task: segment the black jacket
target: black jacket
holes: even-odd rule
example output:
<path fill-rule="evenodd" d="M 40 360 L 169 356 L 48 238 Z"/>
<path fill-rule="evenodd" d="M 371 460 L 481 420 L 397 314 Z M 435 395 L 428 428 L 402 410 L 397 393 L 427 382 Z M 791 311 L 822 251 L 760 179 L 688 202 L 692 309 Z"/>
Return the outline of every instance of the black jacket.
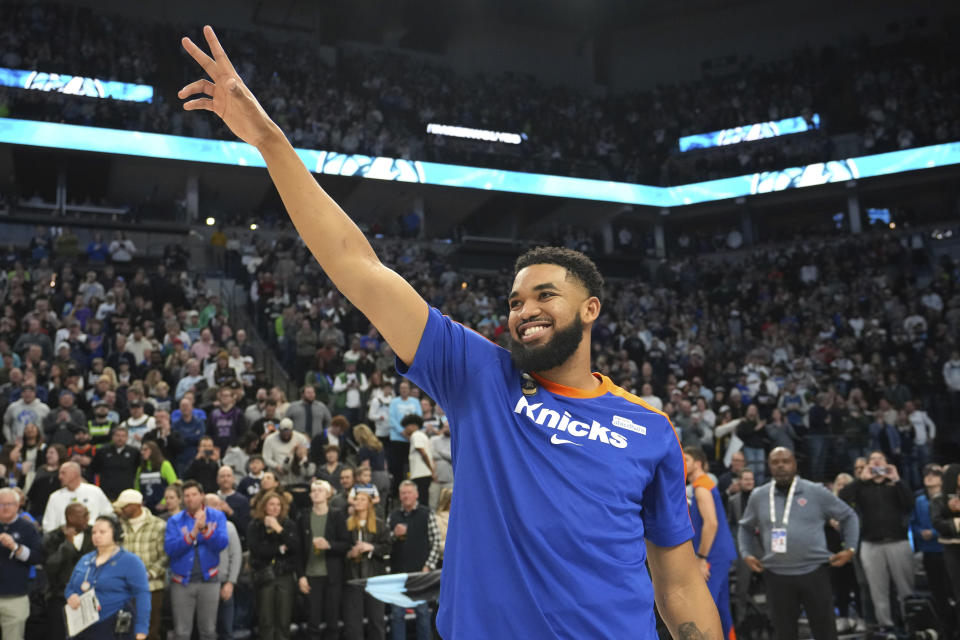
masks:
<path fill-rule="evenodd" d="M 182 435 L 178 432 L 171 429 L 170 435 L 165 437 L 160 434 L 159 429 L 155 428 L 144 434 L 143 441 L 153 441 L 158 444 L 165 458 L 172 462 L 178 459 L 185 446 Z"/>
<path fill-rule="evenodd" d="M 942 492 L 930 501 L 930 515 L 933 528 L 938 532 L 941 543 L 947 543 L 960 540 L 960 512 L 953 512 L 948 505 L 950 495 L 956 495 L 958 491 L 958 475 L 960 475 L 960 465 L 952 464 L 947 466 L 943 476 Z"/>
<path fill-rule="evenodd" d="M 99 476 L 99 485 L 109 500 L 114 501 L 123 490 L 133 487 L 137 469 L 140 465 L 141 457 L 140 450 L 127 444 L 118 450 L 114 443 L 98 447 L 91 465 L 92 471 Z"/>
<path fill-rule="evenodd" d="M 342 510 L 329 509 L 323 537 L 330 543 L 330 549 L 324 551 L 328 578 L 330 583 L 338 584 L 343 581 L 343 567 L 345 553 L 352 547 L 352 542 L 346 527 L 346 516 Z M 298 577 L 305 575 L 305 570 L 310 557 L 314 552 L 312 540 L 314 536 L 311 530 L 311 516 L 312 508 L 306 508 L 300 511 L 298 523 L 301 546 L 300 564 L 296 573 Z"/>
<path fill-rule="evenodd" d="M 888 481 L 880 482 L 858 479 L 848 485 L 841 490 L 839 497 L 853 506 L 857 511 L 860 518 L 861 541 L 872 542 L 888 542 L 908 539 L 908 521 L 914 505 L 913 495 L 902 481 L 892 483 Z"/>
<path fill-rule="evenodd" d="M 358 530 L 348 531 L 349 539 L 349 548 L 363 536 L 363 541 L 373 543 L 374 551 L 368 554 L 363 554 L 357 558 L 345 558 L 345 572 L 347 580 L 366 578 L 386 574 L 386 557 L 390 554 L 392 546 L 389 529 L 383 519 L 377 517 L 377 530 L 376 534 L 370 534 L 365 528 L 362 532 Z"/>
<path fill-rule="evenodd" d="M 302 549 L 297 523 L 293 519 L 288 517 L 282 523 L 283 533 L 277 533 L 271 529 L 268 531 L 262 520 L 254 519 L 250 524 L 247 534 L 247 545 L 249 552 L 250 567 L 255 571 L 272 565 L 276 575 L 297 574 L 300 570 L 302 562 L 300 558 Z M 281 554 L 280 546 L 285 546 L 285 550 Z"/>
<path fill-rule="evenodd" d="M 63 601 L 64 593 L 74 568 L 81 556 L 94 550 L 92 539 L 92 526 L 87 526 L 83 533 L 84 537 L 79 551 L 67 540 L 63 530 L 59 528 L 46 534 L 43 539 L 44 557 L 44 568 L 47 578 L 47 597 L 52 600 Z"/>

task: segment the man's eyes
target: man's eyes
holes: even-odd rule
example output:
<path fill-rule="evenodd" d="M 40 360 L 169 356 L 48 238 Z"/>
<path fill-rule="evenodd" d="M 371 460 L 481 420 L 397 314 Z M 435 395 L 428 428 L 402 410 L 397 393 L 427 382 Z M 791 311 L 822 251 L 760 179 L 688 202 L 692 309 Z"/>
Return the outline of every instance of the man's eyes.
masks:
<path fill-rule="evenodd" d="M 555 292 L 545 292 L 538 293 L 538 299 L 542 300 L 547 298 L 556 296 Z M 519 299 L 509 302 L 509 309 L 515 309 L 519 307 L 521 303 Z"/>

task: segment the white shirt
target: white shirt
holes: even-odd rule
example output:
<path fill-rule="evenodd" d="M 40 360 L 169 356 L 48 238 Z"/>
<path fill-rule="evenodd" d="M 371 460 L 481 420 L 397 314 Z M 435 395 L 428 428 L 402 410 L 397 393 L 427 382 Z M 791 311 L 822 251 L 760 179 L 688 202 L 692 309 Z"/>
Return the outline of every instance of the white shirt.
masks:
<path fill-rule="evenodd" d="M 915 436 L 914 444 L 922 446 L 931 441 L 935 438 L 936 430 L 935 424 L 925 411 L 915 410 L 908 415 L 910 423 L 914 426 Z"/>
<path fill-rule="evenodd" d="M 409 455 L 410 477 L 412 479 L 424 477 L 428 477 L 432 475 L 431 468 L 424 461 L 419 450 L 420 448 L 426 453 L 432 464 L 432 458 L 430 452 L 430 445 L 428 436 L 422 431 L 417 430 L 410 437 L 410 451 Z"/>
<path fill-rule="evenodd" d="M 278 431 L 271 434 L 264 439 L 262 450 L 262 455 L 265 463 L 270 470 L 274 470 L 280 467 L 286 459 L 292 455 L 294 449 L 297 445 L 301 445 L 309 446 L 310 442 L 306 435 L 300 432 L 293 430 L 292 436 L 288 442 L 283 442 Z"/>
<path fill-rule="evenodd" d="M 65 510 L 68 505 L 74 502 L 81 502 L 87 507 L 91 521 L 102 515 L 113 516 L 113 509 L 111 503 L 100 488 L 94 485 L 86 483 L 81 483 L 74 492 L 64 487 L 52 493 L 49 499 L 42 521 L 42 528 L 45 533 L 52 531 L 66 524 L 65 515 Z"/>
<path fill-rule="evenodd" d="M 84 538 L 84 532 L 80 531 L 75 534 L 73 540 L 73 545 L 77 551 L 81 550 Z"/>
<path fill-rule="evenodd" d="M 139 420 L 129 416 L 124 422 L 127 428 L 129 436 L 134 440 L 130 443 L 138 446 L 142 443 L 142 439 L 145 434 L 156 427 L 155 418 L 144 413 Z"/>

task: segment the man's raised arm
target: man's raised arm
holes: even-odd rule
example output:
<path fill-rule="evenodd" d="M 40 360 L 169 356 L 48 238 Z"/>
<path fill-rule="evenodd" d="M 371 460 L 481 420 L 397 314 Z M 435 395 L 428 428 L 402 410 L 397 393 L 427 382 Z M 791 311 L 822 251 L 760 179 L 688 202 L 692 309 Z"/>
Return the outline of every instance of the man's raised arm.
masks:
<path fill-rule="evenodd" d="M 270 175 L 299 234 L 334 284 L 375 326 L 401 360 L 408 364 L 412 364 L 428 315 L 428 305 L 404 279 L 381 263 L 364 235 L 333 199 L 326 194 L 303 163 L 281 130 L 270 118 L 238 75 L 211 28 L 207 25 L 203 31 L 213 57 L 204 52 L 187 37 L 182 40 L 183 47 L 201 66 L 211 79 L 198 80 L 181 89 L 178 95 L 182 99 L 201 94 L 205 96 L 188 100 L 184 105 L 185 110 L 207 110 L 216 113 L 236 136 L 257 148 L 264 158 Z"/>

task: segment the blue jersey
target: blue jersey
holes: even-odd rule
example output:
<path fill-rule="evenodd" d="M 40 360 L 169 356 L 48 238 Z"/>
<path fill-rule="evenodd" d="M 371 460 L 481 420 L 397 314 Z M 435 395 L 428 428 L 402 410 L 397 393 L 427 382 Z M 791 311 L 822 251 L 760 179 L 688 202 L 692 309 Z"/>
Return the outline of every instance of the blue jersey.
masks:
<path fill-rule="evenodd" d="M 737 550 L 727 520 L 721 497 L 715 484 L 708 475 L 703 475 L 692 483 L 694 488 L 700 487 L 710 491 L 714 504 L 718 525 L 717 531 L 707 559 L 710 564 L 716 566 L 719 571 L 722 564 L 728 565 L 737 558 Z M 690 516 L 694 529 L 694 535 L 693 544 L 694 550 L 699 552 L 699 548 L 703 529 L 703 518 L 699 510 L 699 506 L 694 496 L 690 503 Z"/>
<path fill-rule="evenodd" d="M 413 364 L 408 368 L 398 361 L 398 370 L 436 399 L 449 416 L 455 488 L 446 543 L 437 627 L 445 639 L 490 638 L 656 638 L 653 589 L 645 564 L 645 539 L 661 546 L 676 546 L 693 536 L 687 507 L 682 450 L 668 418 L 596 373 L 600 385 L 587 393 L 539 379 L 538 392 L 528 397 L 521 392 L 521 373 L 514 368 L 509 352 L 431 309 Z"/>

